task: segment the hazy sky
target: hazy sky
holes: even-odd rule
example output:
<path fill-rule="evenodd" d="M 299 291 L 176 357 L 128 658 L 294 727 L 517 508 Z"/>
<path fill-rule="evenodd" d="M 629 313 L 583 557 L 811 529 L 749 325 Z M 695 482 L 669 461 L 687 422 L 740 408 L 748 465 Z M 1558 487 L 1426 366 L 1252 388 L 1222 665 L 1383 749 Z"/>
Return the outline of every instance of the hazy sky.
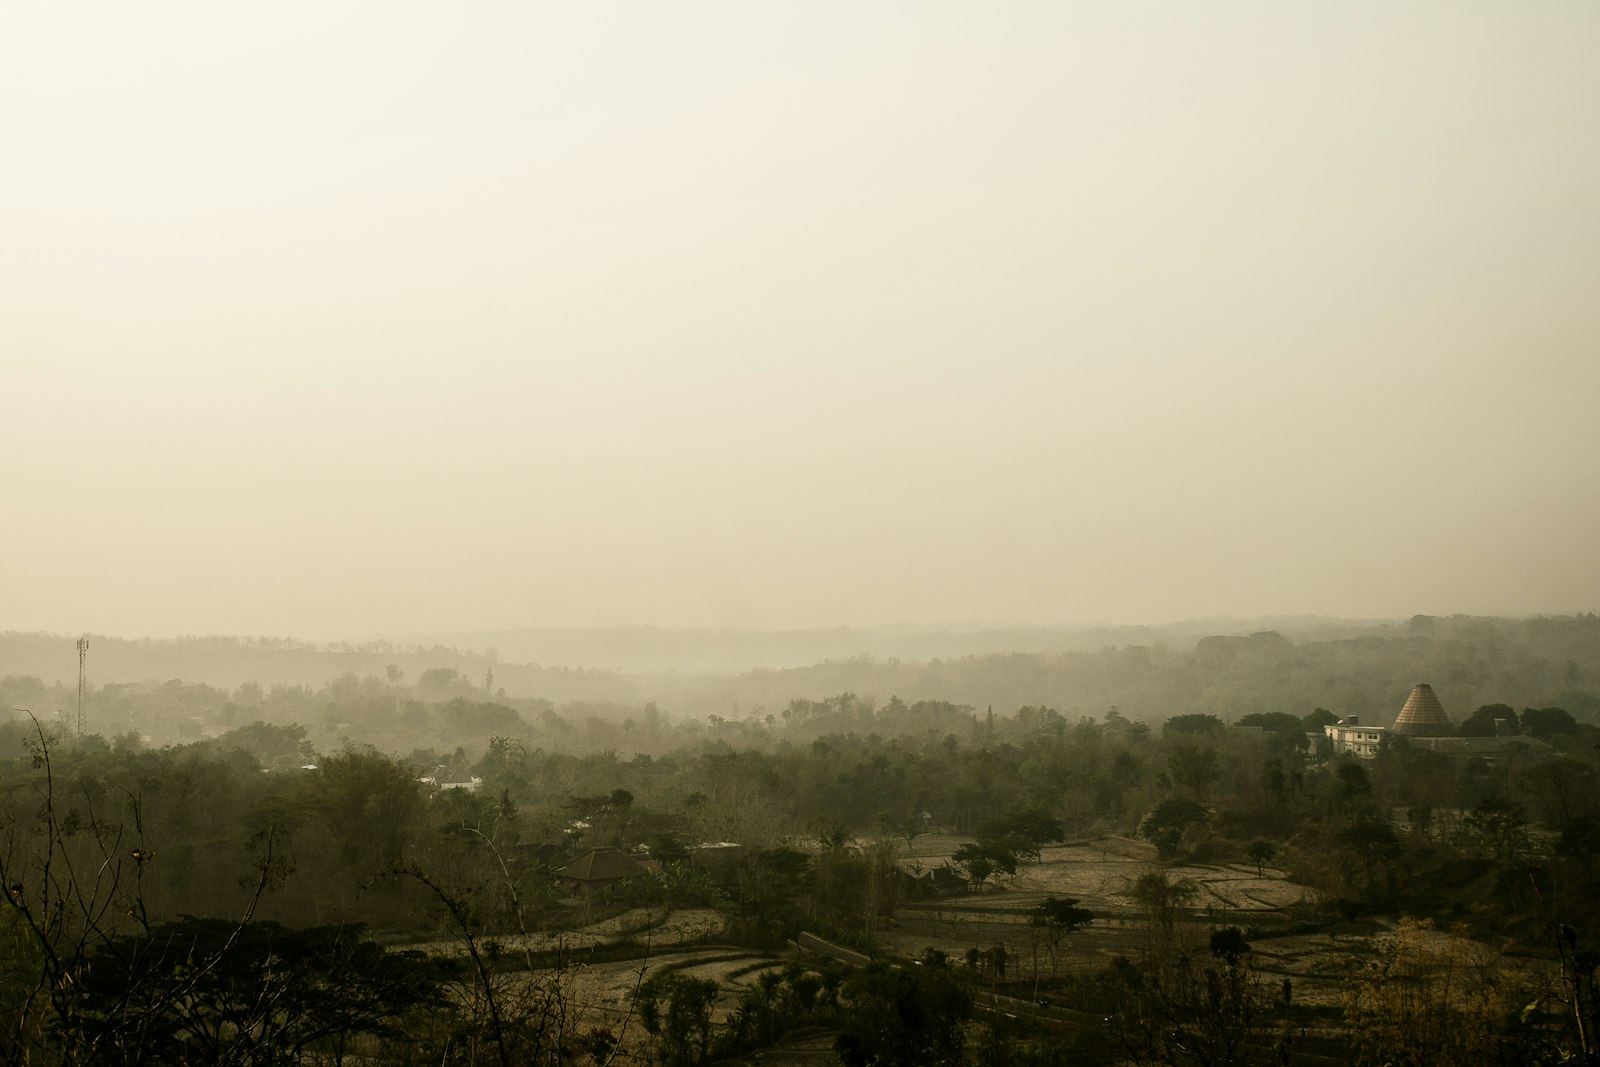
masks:
<path fill-rule="evenodd" d="M 1165 621 L 1196 614 L 1534 613 L 1600 609 L 1600 13 L 1596 3 L 801 3 L 18 2 L 0 20 L 0 628 L 144 634 L 238 632 L 333 637 L 527 625 L 858 625 L 892 621 Z"/>

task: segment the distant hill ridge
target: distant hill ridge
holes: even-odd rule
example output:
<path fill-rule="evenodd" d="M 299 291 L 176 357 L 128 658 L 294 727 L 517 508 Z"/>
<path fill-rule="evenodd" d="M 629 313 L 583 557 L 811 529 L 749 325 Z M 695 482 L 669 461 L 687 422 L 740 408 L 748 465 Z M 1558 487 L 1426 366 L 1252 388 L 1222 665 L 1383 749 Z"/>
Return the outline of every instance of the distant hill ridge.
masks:
<path fill-rule="evenodd" d="M 863 628 L 757 630 L 628 626 L 491 630 L 360 641 L 317 642 L 285 637 L 233 635 L 192 635 L 133 638 L 91 634 L 91 675 L 102 680 L 182 680 L 224 687 L 252 680 L 268 684 L 316 685 L 346 673 L 381 675 L 391 663 L 412 674 L 441 665 L 481 676 L 491 663 L 513 669 L 518 665 L 610 672 L 735 674 L 753 670 L 779 670 L 859 658 L 923 661 L 1000 653 L 1054 653 L 1148 644 L 1187 648 L 1211 634 L 1244 634 L 1265 629 L 1289 629 L 1306 636 L 1357 633 L 1396 624 L 1299 616 L 1240 620 L 1206 619 L 1159 625 L 891 625 Z M 0 634 L 0 674 L 28 674 L 49 682 L 76 682 L 76 635 L 10 631 Z"/>
<path fill-rule="evenodd" d="M 485 652 L 416 644 L 317 645 L 280 639 L 208 638 L 128 640 L 90 635 L 89 683 L 176 679 L 230 689 L 244 682 L 315 687 L 344 675 L 384 677 L 391 666 L 412 682 L 429 669 L 452 668 L 476 685 L 488 681 L 511 696 L 638 706 L 652 700 L 668 713 L 742 718 L 777 713 L 794 700 L 819 700 L 848 691 L 880 705 L 891 699 L 948 701 L 1008 713 L 1019 706 L 1044 704 L 1070 715 L 1101 715 L 1114 704 L 1124 716 L 1158 722 L 1176 714 L 1204 712 L 1230 720 L 1258 711 L 1306 712 L 1320 706 L 1340 713 L 1393 719 L 1415 682 L 1428 680 L 1446 704 L 1463 716 L 1485 703 L 1560 707 L 1589 718 L 1600 709 L 1600 616 L 1586 615 L 1524 619 L 1418 616 L 1403 622 L 1373 623 L 1336 620 L 1244 620 L 1195 632 L 1190 623 L 1144 627 L 752 632 L 647 630 L 496 631 L 494 637 L 522 634 L 530 641 L 564 634 L 572 649 L 646 667 L 566 667 L 517 661 L 520 647 L 500 647 L 497 660 Z M 48 683 L 75 684 L 77 662 L 72 636 L 8 633 L 0 635 L 0 675 L 32 675 Z M 730 647 L 797 655 L 820 648 L 841 653 L 777 668 L 759 664 L 748 670 L 665 668 L 675 648 L 703 663 L 726 656 Z M 542 646 L 557 651 L 555 636 Z"/>
<path fill-rule="evenodd" d="M 1020 625 L 982 623 L 900 624 L 854 628 L 763 630 L 627 626 L 560 629 L 530 628 L 447 633 L 408 639 L 421 645 L 496 651 L 505 661 L 594 666 L 627 671 L 734 672 L 761 669 L 784 669 L 862 657 L 921 661 L 996 653 L 1053 653 L 1159 643 L 1186 648 L 1210 634 L 1244 634 L 1265 630 L 1292 630 L 1303 635 L 1332 636 L 1398 624 L 1392 620 L 1348 620 L 1308 616 L 1278 616 L 1247 619 L 1207 618 L 1158 625 L 1060 624 Z"/>

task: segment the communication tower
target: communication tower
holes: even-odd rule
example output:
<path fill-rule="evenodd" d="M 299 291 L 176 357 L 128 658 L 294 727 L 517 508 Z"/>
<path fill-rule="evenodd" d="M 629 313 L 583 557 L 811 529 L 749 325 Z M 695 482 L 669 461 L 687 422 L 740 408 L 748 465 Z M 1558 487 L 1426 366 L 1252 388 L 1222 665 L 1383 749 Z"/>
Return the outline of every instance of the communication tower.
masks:
<path fill-rule="evenodd" d="M 86 659 L 89 642 L 86 636 L 79 638 L 76 645 L 79 659 L 76 730 L 78 736 L 82 738 L 84 725 L 83 716 L 83 708 L 87 690 L 86 671 Z"/>

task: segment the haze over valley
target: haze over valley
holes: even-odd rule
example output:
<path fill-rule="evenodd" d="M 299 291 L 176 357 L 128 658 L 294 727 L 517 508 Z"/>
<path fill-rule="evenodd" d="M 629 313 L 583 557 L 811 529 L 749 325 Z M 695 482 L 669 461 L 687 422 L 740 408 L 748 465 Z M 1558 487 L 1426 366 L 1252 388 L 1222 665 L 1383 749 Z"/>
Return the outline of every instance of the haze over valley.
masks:
<path fill-rule="evenodd" d="M 492 635 L 513 650 L 393 643 L 321 645 L 287 639 L 221 637 L 143 640 L 91 637 L 86 658 L 88 727 L 101 735 L 130 734 L 156 745 L 214 737 L 255 716 L 304 726 L 320 750 L 364 742 L 401 755 L 417 745 L 398 719 L 403 706 L 466 700 L 501 707 L 507 723 L 520 722 L 530 743 L 573 745 L 576 738 L 539 729 L 550 714 L 615 726 L 643 715 L 694 730 L 711 721 L 745 722 L 757 730 L 795 704 L 848 698 L 866 716 L 892 701 L 931 702 L 1010 715 L 1021 706 L 1052 707 L 1074 719 L 1097 719 L 1110 708 L 1156 727 L 1176 716 L 1208 713 L 1228 722 L 1254 714 L 1332 709 L 1354 717 L 1390 716 L 1417 679 L 1433 679 L 1459 708 L 1519 699 L 1533 706 L 1558 705 L 1585 716 L 1600 712 L 1600 622 L 1592 615 L 1524 619 L 1418 616 L 1396 622 L 1302 619 L 1211 620 L 1152 627 L 984 629 L 906 628 L 777 633 L 629 629 L 503 632 Z M 0 695 L 9 706 L 43 712 L 76 708 L 77 642 L 63 635 L 0 633 Z M 606 744 L 628 759 L 631 742 L 606 734 Z M 335 709 L 361 691 L 361 715 Z M 518 650 L 570 658 L 531 662 L 514 654 Z M 662 739 L 639 739 L 639 751 L 657 754 Z M 163 710 L 161 694 L 181 691 L 186 698 Z"/>
<path fill-rule="evenodd" d="M 640 3 L 20 0 L 0 6 L 0 1015 L 0 1063 L 80 1067 L 736 1067 L 1600 1066 L 1600 590 L 1600 5 L 1579 0 L 1319 5 L 907 0 Z"/>

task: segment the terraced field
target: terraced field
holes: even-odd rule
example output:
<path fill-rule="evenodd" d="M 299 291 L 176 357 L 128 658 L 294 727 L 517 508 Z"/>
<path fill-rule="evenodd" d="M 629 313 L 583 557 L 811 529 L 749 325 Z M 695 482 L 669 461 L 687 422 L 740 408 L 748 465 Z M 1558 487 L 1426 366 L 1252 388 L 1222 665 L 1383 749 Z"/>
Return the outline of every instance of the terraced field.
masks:
<path fill-rule="evenodd" d="M 1130 891 L 1135 878 L 1156 868 L 1154 849 L 1123 837 L 1045 848 L 1038 862 L 978 893 L 907 904 L 878 935 L 887 952 L 911 958 L 936 947 L 961 962 L 972 948 L 986 953 L 1002 945 L 1013 990 L 1033 977 L 1085 973 L 1102 968 L 1115 955 L 1136 955 L 1148 931 Z M 538 953 L 562 947 L 581 960 L 586 951 L 626 940 L 642 947 L 638 958 L 581 964 L 561 979 L 578 1031 L 601 1025 L 623 1035 L 623 1062 L 644 1049 L 645 1034 L 632 1007 L 640 983 L 666 971 L 717 982 L 722 991 L 713 1008 L 714 1021 L 725 1022 L 742 992 L 787 961 L 783 958 L 712 942 L 724 930 L 721 916 L 709 909 L 636 909 L 578 929 L 535 937 L 530 945 Z M 1296 1003 L 1331 1007 L 1339 1002 L 1340 985 L 1352 964 L 1351 953 L 1386 934 L 1387 926 L 1377 922 L 1312 935 L 1288 933 L 1285 910 L 1305 900 L 1309 891 L 1276 871 L 1235 864 L 1195 865 L 1163 868 L 1171 878 L 1190 879 L 1199 889 L 1185 917 L 1202 930 L 1227 924 L 1251 929 L 1258 967 L 1267 976 L 1292 980 Z M 1048 896 L 1076 898 L 1097 916 L 1086 929 L 1065 936 L 1053 947 L 1045 933 L 1029 922 L 1034 909 Z M 790 1047 L 764 1051 L 749 1062 L 807 1064 L 833 1062 L 829 1038 L 811 1033 L 797 1037 Z M 924 870 L 946 861 L 967 838 L 930 836 L 917 839 L 906 866 Z M 443 942 L 419 947 L 448 952 L 460 947 Z M 1272 936 L 1274 926 L 1287 929 L 1284 935 Z"/>
<path fill-rule="evenodd" d="M 1101 967 L 1115 954 L 1133 955 L 1143 934 L 1142 920 L 1129 890 L 1139 875 L 1156 868 L 1157 854 L 1150 845 L 1118 836 L 1095 841 L 1044 848 L 1039 863 L 1025 866 L 1017 875 L 986 886 L 984 892 L 906 905 L 882 940 L 897 953 L 914 957 L 932 946 L 960 959 L 971 949 L 1005 948 L 1011 978 L 1036 966 L 1046 973 L 1083 972 Z M 1289 880 L 1281 871 L 1234 864 L 1163 867 L 1170 878 L 1191 880 L 1199 890 L 1187 913 L 1197 923 L 1269 928 L 1284 921 L 1284 910 L 1305 900 L 1310 890 Z M 1062 939 L 1051 961 L 1049 940 L 1028 921 L 1038 904 L 1049 896 L 1075 898 L 1098 916 L 1088 928 Z M 907 863 L 925 870 L 945 862 L 968 838 L 932 836 L 916 839 Z M 1316 977 L 1302 968 L 1304 978 Z M 1285 951 L 1286 961 L 1297 954 Z"/>

